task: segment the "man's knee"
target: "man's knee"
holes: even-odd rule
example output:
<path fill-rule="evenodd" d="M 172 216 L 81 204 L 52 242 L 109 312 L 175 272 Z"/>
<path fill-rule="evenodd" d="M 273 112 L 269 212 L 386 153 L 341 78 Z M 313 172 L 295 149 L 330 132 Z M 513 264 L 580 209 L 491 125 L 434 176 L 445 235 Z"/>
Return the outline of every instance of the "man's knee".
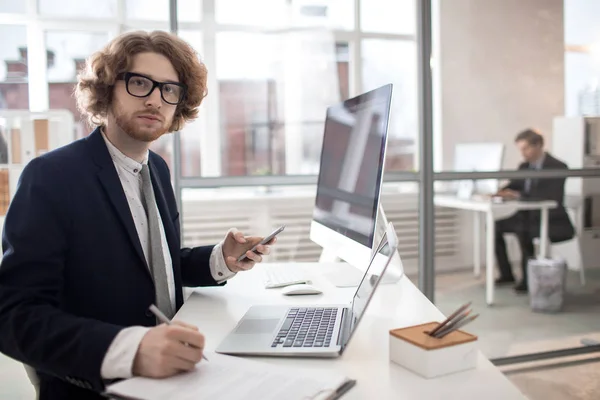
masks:
<path fill-rule="evenodd" d="M 529 248 L 533 248 L 534 245 L 533 240 L 531 236 L 527 234 L 521 234 L 517 236 L 521 247 L 529 249 Z"/>
<path fill-rule="evenodd" d="M 496 230 L 495 235 L 495 242 L 497 245 L 500 244 L 504 244 L 505 242 L 504 234 L 507 232 Z"/>
<path fill-rule="evenodd" d="M 510 233 L 514 231 L 514 227 L 513 229 L 505 223 L 502 223 L 505 221 L 499 221 L 499 222 L 495 224 L 495 231 L 496 239 L 501 238 L 499 239 L 503 239 L 503 235 L 507 233 Z"/>

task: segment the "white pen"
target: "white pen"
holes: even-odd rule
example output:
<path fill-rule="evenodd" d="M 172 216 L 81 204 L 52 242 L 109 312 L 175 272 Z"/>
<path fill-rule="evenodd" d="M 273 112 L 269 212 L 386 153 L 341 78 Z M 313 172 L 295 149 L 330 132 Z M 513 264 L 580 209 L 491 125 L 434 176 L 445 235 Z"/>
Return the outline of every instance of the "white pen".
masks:
<path fill-rule="evenodd" d="M 171 321 L 160 311 L 160 309 L 159 309 L 154 304 L 150 305 L 149 310 L 162 322 L 168 325 L 172 325 Z M 203 353 L 202 357 L 204 360 L 209 361 Z"/>

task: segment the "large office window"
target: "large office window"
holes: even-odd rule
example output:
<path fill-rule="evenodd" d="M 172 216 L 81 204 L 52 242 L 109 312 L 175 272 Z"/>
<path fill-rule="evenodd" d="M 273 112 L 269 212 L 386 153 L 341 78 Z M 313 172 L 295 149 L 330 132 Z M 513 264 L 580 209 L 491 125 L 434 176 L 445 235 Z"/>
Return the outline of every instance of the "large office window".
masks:
<path fill-rule="evenodd" d="M 0 0 L 0 13 L 25 13 L 26 11 L 26 2 L 22 1 L 4 0 Z"/>
<path fill-rule="evenodd" d="M 168 21 L 169 15 L 169 0 L 154 0 L 150 1 L 136 0 L 125 0 L 125 15 L 127 19 L 132 20 L 157 21 Z"/>
<path fill-rule="evenodd" d="M 393 1 L 385 0 L 361 0 L 361 28 L 363 31 L 393 34 L 415 35 L 416 31 L 416 23 L 417 19 L 416 12 L 416 2 L 413 0 L 397 0 Z"/>
<path fill-rule="evenodd" d="M 100 19 L 115 18 L 117 15 L 117 0 L 104 0 L 100 1 L 96 0 L 70 0 L 58 2 L 57 0 L 38 0 L 38 10 L 40 15 L 57 17 L 62 18 L 75 18 Z"/>
<path fill-rule="evenodd" d="M 362 79 L 364 90 L 370 90 L 389 82 L 394 83 L 394 94 L 390 116 L 386 165 L 386 170 L 392 170 L 399 171 L 412 170 L 415 165 L 415 157 L 417 150 L 415 138 L 418 131 L 417 82 L 414 78 L 417 74 L 416 43 L 409 41 L 382 39 L 363 39 L 362 44 Z"/>
<path fill-rule="evenodd" d="M 75 137 L 80 138 L 88 135 L 90 129 L 86 121 L 77 110 L 76 103 L 73 93 L 78 73 L 83 67 L 87 57 L 107 42 L 109 35 L 105 32 L 88 32 L 56 31 L 46 31 L 45 38 L 47 51 L 48 67 L 47 75 L 49 96 L 49 109 L 67 109 L 73 113 L 75 124 Z"/>
<path fill-rule="evenodd" d="M 178 34 L 192 45 L 209 69 L 208 96 L 201 107 L 198 119 L 188 124 L 181 132 L 181 173 L 186 177 L 316 174 L 318 170 L 326 107 L 388 82 L 394 83 L 394 117 L 390 124 L 390 144 L 387 164 L 388 170 L 413 170 L 415 166 L 417 128 L 414 0 L 403 0 L 395 5 L 380 8 L 362 0 L 259 0 L 250 2 L 243 0 L 179 0 L 177 4 Z M 86 58 L 119 33 L 135 30 L 169 30 L 169 0 L 113 0 L 81 1 L 37 0 L 37 2 L 0 2 L 0 32 L 4 42 L 0 46 L 0 106 L 35 110 L 66 109 L 74 114 L 76 137 L 86 136 L 90 131 L 76 109 L 72 92 L 78 70 Z M 163 156 L 173 169 L 174 150 L 172 136 L 166 134 L 151 147 Z M 7 61 L 12 69 L 20 65 L 24 75 L 18 83 L 13 72 L 10 78 L 10 93 L 6 93 Z M 36 64 L 27 66 L 27 43 L 37 43 L 32 51 Z M 23 14 L 21 26 L 1 24 L 19 13 Z M 30 104 L 28 83 L 37 86 L 34 103 Z M 392 21 L 388 14 L 401 15 Z"/>
<path fill-rule="evenodd" d="M 28 109 L 29 105 L 29 101 L 27 72 L 28 62 L 27 33 L 25 26 L 15 25 L 0 25 L 0 36 L 2 39 L 0 42 L 0 109 Z"/>
<path fill-rule="evenodd" d="M 373 10 L 362 2 L 360 15 L 356 15 L 357 0 L 315 1 L 264 0 L 251 2 L 236 0 L 204 0 L 202 20 L 195 23 L 180 21 L 180 29 L 198 28 L 202 30 L 204 48 L 200 51 L 214 77 L 209 82 L 209 95 L 205 102 L 203 128 L 190 135 L 184 132 L 182 141 L 190 137 L 200 137 L 200 166 L 190 170 L 200 176 L 230 176 L 315 174 L 318 170 L 326 107 L 330 105 L 389 82 L 395 83 L 394 109 L 400 111 L 390 127 L 392 135 L 387 165 L 389 170 L 414 170 L 416 162 L 417 113 L 416 106 L 416 56 L 414 30 L 414 0 L 405 0 L 399 7 L 387 11 L 403 13 L 398 25 L 391 23 L 373 29 Z M 363 18 L 372 29 L 360 29 Z M 183 146 L 182 155 L 191 150 Z"/>

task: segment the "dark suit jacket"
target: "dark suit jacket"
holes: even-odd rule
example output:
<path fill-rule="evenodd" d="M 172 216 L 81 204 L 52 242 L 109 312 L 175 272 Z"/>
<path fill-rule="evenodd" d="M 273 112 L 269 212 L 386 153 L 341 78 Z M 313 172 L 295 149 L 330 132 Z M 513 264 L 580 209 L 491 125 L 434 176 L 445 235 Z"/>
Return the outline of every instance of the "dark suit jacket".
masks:
<path fill-rule="evenodd" d="M 155 318 L 147 309 L 155 300 L 155 290 L 121 183 L 101 133 L 98 128 L 88 137 L 34 159 L 24 168 L 17 191 L 6 215 L 2 241 L 4 257 L 0 266 L 0 352 L 35 368 L 40 376 L 41 400 L 98 399 L 103 386 L 100 374 L 101 364 L 109 346 L 119 331 L 128 326 L 155 326 Z M 198 286 L 217 285 L 209 270 L 209 259 L 213 246 L 181 249 L 179 218 L 167 164 L 160 156 L 150 151 L 149 163 L 155 195 L 173 262 L 177 309 L 183 304 L 182 286 Z"/>
<path fill-rule="evenodd" d="M 564 199 L 564 190 L 565 178 L 551 178 L 549 179 L 532 179 L 530 187 L 529 193 L 525 193 L 525 180 L 521 179 L 511 181 L 505 188 L 519 191 L 524 198 L 547 200 L 555 200 L 558 204 L 557 208 L 549 210 L 549 237 L 552 242 L 559 242 L 571 239 L 574 235 L 574 229 L 570 219 L 563 205 Z M 535 237 L 539 234 L 541 217 L 539 211 L 530 211 L 522 213 L 527 216 L 529 232 Z M 545 158 L 542 165 L 542 169 L 568 169 L 568 166 L 548 153 L 546 153 Z M 524 162 L 519 165 L 519 170 L 527 169 L 531 168 L 528 162 Z"/>

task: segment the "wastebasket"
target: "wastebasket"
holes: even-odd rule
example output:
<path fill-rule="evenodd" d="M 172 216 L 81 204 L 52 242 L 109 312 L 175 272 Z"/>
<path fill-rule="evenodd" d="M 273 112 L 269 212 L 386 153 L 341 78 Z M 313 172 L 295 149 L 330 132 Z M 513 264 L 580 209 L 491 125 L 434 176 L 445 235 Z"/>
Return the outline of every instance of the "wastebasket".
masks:
<path fill-rule="evenodd" d="M 566 282 L 566 277 L 567 265 L 565 260 L 561 258 L 538 258 L 528 260 L 528 285 L 531 309 L 536 312 L 559 312 L 563 307 Z"/>

